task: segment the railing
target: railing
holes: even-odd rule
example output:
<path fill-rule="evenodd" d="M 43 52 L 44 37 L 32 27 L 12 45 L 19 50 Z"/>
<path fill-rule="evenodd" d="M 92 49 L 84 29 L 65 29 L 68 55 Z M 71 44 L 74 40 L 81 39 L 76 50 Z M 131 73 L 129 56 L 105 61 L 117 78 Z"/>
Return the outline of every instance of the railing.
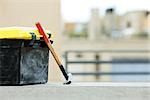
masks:
<path fill-rule="evenodd" d="M 102 64 L 150 64 L 150 59 L 148 55 L 147 58 L 141 59 L 132 59 L 118 60 L 106 61 L 100 60 L 100 54 L 103 53 L 130 53 L 135 54 L 133 53 L 139 54 L 146 53 L 147 55 L 150 54 L 150 50 L 100 50 L 96 51 L 92 50 L 69 50 L 71 51 L 66 51 L 65 54 L 65 63 L 66 69 L 69 73 L 70 71 L 68 69 L 70 64 L 94 64 L 95 66 L 95 70 L 96 68 L 95 72 L 70 72 L 74 75 L 95 75 L 97 77 L 100 75 L 150 75 L 150 72 L 149 71 L 139 72 L 99 72 L 99 65 Z M 72 53 L 76 54 L 80 54 L 80 56 L 79 57 L 85 53 L 93 53 L 95 56 L 95 60 L 90 61 L 84 60 L 80 61 L 76 60 L 69 60 L 69 55 Z"/>

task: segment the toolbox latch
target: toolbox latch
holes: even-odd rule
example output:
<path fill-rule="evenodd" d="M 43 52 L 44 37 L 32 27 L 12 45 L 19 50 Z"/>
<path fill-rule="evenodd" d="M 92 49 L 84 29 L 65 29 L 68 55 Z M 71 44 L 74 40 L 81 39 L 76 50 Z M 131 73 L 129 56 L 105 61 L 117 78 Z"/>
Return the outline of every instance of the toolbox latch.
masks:
<path fill-rule="evenodd" d="M 33 46 L 35 41 L 36 41 L 36 34 L 32 32 L 30 32 L 30 33 L 32 37 L 31 42 L 30 40 L 29 46 Z"/>

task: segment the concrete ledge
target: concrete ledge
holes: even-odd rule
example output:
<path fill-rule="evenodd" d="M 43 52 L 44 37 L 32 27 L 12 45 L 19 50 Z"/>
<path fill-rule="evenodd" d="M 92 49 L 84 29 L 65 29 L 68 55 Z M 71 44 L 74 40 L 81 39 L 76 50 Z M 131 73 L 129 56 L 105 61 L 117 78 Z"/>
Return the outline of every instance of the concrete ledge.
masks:
<path fill-rule="evenodd" d="M 150 100 L 150 83 L 73 83 L 72 85 L 66 86 L 59 84 L 51 83 L 49 84 L 42 85 L 18 86 L 0 86 L 0 100 Z"/>

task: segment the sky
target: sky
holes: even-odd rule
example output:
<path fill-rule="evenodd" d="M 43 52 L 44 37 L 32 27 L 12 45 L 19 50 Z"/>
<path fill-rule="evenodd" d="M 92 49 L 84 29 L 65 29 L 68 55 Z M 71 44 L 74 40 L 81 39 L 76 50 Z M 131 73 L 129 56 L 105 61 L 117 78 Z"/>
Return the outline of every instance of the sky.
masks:
<path fill-rule="evenodd" d="M 111 7 L 115 8 L 116 12 L 119 14 L 123 14 L 129 11 L 140 10 L 149 10 L 150 12 L 150 0 L 61 0 L 61 10 L 62 16 L 64 21 L 71 22 L 84 22 L 88 21 L 88 20 L 90 16 L 90 10 L 93 8 L 99 8 L 100 12 L 100 15 L 103 16 L 106 9 Z"/>

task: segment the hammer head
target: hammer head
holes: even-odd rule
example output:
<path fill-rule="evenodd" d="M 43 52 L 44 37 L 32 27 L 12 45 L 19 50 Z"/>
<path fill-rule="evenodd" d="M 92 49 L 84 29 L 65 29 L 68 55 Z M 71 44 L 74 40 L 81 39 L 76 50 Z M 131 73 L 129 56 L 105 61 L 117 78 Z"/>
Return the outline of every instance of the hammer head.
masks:
<path fill-rule="evenodd" d="M 68 74 L 66 75 L 68 75 L 68 79 L 64 84 L 64 85 L 68 85 L 71 84 L 72 80 L 72 74 L 70 73 Z"/>

